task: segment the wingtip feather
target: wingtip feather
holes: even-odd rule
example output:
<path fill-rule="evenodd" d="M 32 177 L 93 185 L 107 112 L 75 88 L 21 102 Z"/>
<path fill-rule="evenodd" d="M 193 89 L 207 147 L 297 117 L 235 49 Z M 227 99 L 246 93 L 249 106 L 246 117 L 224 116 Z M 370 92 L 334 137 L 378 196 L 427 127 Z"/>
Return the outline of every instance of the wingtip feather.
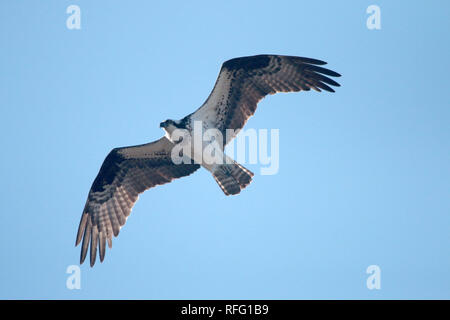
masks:
<path fill-rule="evenodd" d="M 103 231 L 99 233 L 99 242 L 100 258 L 100 262 L 102 263 L 104 259 L 105 255 L 106 239 L 105 233 Z"/>
<path fill-rule="evenodd" d="M 82 217 L 81 217 L 79 226 L 76 238 L 75 247 L 81 242 L 86 226 L 88 215 L 86 212 L 83 212 Z"/>
<path fill-rule="evenodd" d="M 94 225 L 92 229 L 90 252 L 90 266 L 93 267 L 95 263 L 96 259 L 97 252 L 98 238 L 98 229 L 96 225 Z"/>
<path fill-rule="evenodd" d="M 89 219 L 88 221 L 85 230 L 83 238 L 82 246 L 80 256 L 80 264 L 83 264 L 87 254 L 88 248 L 90 242 L 91 232 L 91 223 Z"/>

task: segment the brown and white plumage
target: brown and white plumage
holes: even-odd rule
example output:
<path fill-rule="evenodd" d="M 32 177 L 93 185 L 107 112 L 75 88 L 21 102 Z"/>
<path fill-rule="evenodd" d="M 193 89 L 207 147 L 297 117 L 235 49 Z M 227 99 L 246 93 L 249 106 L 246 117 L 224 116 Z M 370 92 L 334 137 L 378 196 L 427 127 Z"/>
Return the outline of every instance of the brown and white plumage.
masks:
<path fill-rule="evenodd" d="M 327 63 L 320 60 L 292 56 L 270 55 L 257 55 L 232 59 L 227 61 L 223 64 L 213 90 L 203 105 L 193 114 L 191 118 L 210 122 L 210 127 L 221 129 L 224 139 L 226 135 L 225 129 L 241 130 L 246 122 L 255 113 L 258 102 L 268 95 L 280 92 L 287 92 L 308 91 L 312 89 L 319 92 L 322 90 L 335 92 L 330 86 L 340 86 L 339 84 L 327 76 L 340 77 L 340 74 L 319 66 Z M 229 138 L 234 138 L 234 135 Z"/>
<path fill-rule="evenodd" d="M 170 182 L 174 179 L 189 175 L 201 167 L 197 164 L 185 164 L 175 165 L 171 159 L 171 151 L 174 145 L 165 136 L 159 140 L 151 143 L 137 146 L 113 149 L 106 158 L 96 178 L 93 183 L 81 218 L 76 241 L 76 246 L 83 240 L 80 260 L 82 264 L 86 256 L 89 245 L 90 247 L 90 265 L 94 266 L 98 244 L 100 260 L 103 261 L 105 253 L 105 244 L 107 240 L 110 248 L 112 244 L 112 235 L 117 236 L 121 228 L 125 223 L 135 202 L 137 201 L 139 194 L 152 187 Z"/>
<path fill-rule="evenodd" d="M 194 121 L 202 121 L 204 129 L 217 128 L 227 139 L 226 129 L 240 130 L 254 113 L 259 101 L 267 95 L 282 92 L 307 91 L 311 89 L 318 91 L 324 90 L 334 92 L 330 86 L 340 86 L 327 76 L 340 77 L 338 73 L 321 67 L 325 62 L 313 59 L 289 56 L 271 55 L 258 55 L 228 60 L 223 64 L 213 90 L 203 105 L 195 112 L 178 121 L 170 120 L 161 123 L 169 138 L 164 137 L 152 143 L 136 146 L 113 149 L 106 158 L 89 192 L 87 201 L 83 211 L 76 239 L 76 246 L 82 241 L 80 264 L 84 261 L 90 246 L 90 266 L 94 265 L 98 248 L 101 262 L 104 258 L 106 241 L 111 249 L 113 235 L 118 235 L 140 193 L 148 189 L 191 174 L 199 168 L 199 164 L 192 163 L 174 164 L 171 158 L 171 152 L 177 142 L 171 141 L 170 136 L 174 129 L 186 129 L 192 132 Z M 211 172 L 218 184 L 226 195 L 237 194 L 251 182 L 253 173 L 234 161 L 218 165 L 201 165 Z M 225 140 L 223 146 L 230 142 Z"/>

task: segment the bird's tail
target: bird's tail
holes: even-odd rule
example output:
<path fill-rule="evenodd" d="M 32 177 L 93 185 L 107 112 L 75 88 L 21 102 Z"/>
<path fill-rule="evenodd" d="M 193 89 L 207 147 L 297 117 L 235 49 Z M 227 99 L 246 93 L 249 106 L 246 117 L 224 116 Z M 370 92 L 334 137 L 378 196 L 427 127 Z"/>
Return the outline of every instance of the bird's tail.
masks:
<path fill-rule="evenodd" d="M 221 164 L 216 166 L 212 172 L 214 178 L 222 190 L 226 195 L 234 195 L 240 193 L 240 191 L 250 184 L 254 175 L 251 171 L 245 168 L 236 162 L 234 161 L 229 164 Z"/>

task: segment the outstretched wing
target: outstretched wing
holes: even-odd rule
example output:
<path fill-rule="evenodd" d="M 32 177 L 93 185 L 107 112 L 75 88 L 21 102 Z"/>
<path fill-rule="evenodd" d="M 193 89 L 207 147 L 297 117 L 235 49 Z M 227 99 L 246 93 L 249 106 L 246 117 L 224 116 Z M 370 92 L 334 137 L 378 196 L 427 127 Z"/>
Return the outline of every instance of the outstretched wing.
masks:
<path fill-rule="evenodd" d="M 287 92 L 308 91 L 312 89 L 318 91 L 324 90 L 334 92 L 330 86 L 339 86 L 339 84 L 326 76 L 339 77 L 339 73 L 317 66 L 326 64 L 326 62 L 314 59 L 290 56 L 270 55 L 258 55 L 228 60 L 223 64 L 214 88 L 206 101 L 192 116 L 193 120 L 214 121 L 211 125 L 220 130 L 225 138 L 226 129 L 240 130 L 255 112 L 258 102 L 267 95 L 279 92 Z"/>
<path fill-rule="evenodd" d="M 81 219 L 76 240 L 77 246 L 83 239 L 80 260 L 83 264 L 90 244 L 90 265 L 94 266 L 98 245 L 100 260 L 103 261 L 105 253 L 105 244 L 107 240 L 110 249 L 112 245 L 112 235 L 117 236 L 121 227 L 124 225 L 139 194 L 152 187 L 170 182 L 174 179 L 189 175 L 200 167 L 196 164 L 173 164 L 171 157 L 171 151 L 174 145 L 165 137 L 152 143 L 136 146 L 113 149 L 108 155 L 103 163 L 99 172 L 91 187 Z"/>

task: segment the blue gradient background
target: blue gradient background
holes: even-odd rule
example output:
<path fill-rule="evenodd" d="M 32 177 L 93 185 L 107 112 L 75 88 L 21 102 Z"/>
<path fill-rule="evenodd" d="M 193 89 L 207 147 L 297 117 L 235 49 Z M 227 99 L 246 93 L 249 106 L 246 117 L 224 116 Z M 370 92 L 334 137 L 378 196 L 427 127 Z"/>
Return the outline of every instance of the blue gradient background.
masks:
<path fill-rule="evenodd" d="M 0 1 L 0 64 L 1 147 L 0 298 L 63 299 L 93 298 L 182 299 L 387 299 L 450 298 L 450 156 L 449 61 L 450 1 L 354 1 L 346 4 L 333 1 L 192 1 L 155 3 L 148 1 L 8 1 Z M 317 93 L 280 94 L 266 98 L 246 128 L 280 128 L 280 170 L 276 176 L 260 176 L 259 165 L 246 165 L 257 174 L 252 184 L 238 196 L 226 198 L 206 170 L 144 193 L 102 264 L 81 266 L 81 290 L 66 289 L 66 267 L 79 262 L 79 247 L 74 248 L 75 235 L 89 188 L 108 152 L 114 147 L 138 144 L 158 139 L 163 133 L 158 126 L 161 120 L 180 118 L 196 109 L 204 101 L 211 90 L 222 62 L 230 58 L 261 53 L 272 53 L 305 56 L 329 61 L 328 67 L 342 74 L 337 94 Z M 366 29 L 366 8 L 373 3 L 381 6 L 382 30 L 373 31 Z M 66 8 L 73 3 L 81 7 L 81 30 L 66 29 Z M 366 289 L 366 268 L 373 263 L 381 267 L 381 290 Z"/>

